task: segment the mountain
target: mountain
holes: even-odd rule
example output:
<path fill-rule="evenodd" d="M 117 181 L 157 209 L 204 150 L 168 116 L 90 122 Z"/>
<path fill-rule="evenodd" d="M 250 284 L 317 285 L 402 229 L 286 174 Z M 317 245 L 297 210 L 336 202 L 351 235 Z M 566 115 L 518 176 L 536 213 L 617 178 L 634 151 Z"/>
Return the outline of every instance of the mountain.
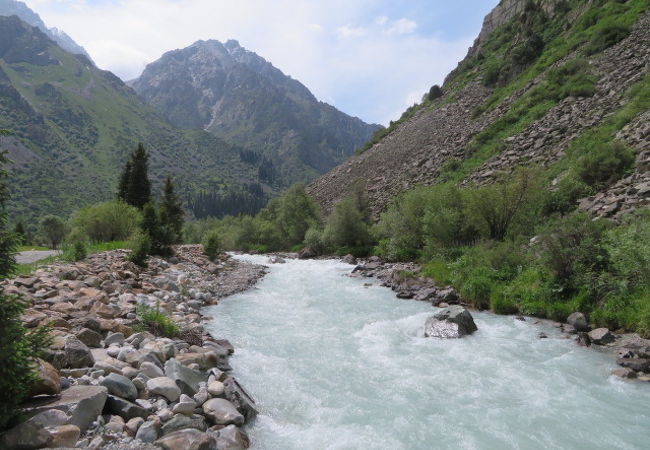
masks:
<path fill-rule="evenodd" d="M 200 191 L 218 192 L 258 182 L 258 168 L 242 160 L 243 149 L 232 145 L 202 130 L 180 130 L 172 125 L 154 109 L 144 104 L 133 90 L 112 73 L 98 69 L 84 55 L 74 55 L 62 49 L 37 27 L 32 27 L 15 16 L 0 18 L 0 128 L 12 130 L 12 136 L 2 137 L 1 148 L 8 151 L 11 193 L 10 216 L 37 217 L 44 214 L 66 215 L 90 202 L 114 198 L 119 174 L 129 154 L 142 141 L 151 154 L 150 171 L 156 186 L 167 173 L 175 178 L 184 197 Z"/>
<path fill-rule="evenodd" d="M 0 16 L 9 16 L 16 15 L 23 21 L 32 26 L 38 27 L 41 31 L 58 44 L 62 48 L 73 54 L 79 54 L 83 55 L 92 61 L 90 56 L 83 47 L 78 44 L 68 35 L 63 31 L 56 28 L 48 28 L 37 13 L 30 9 L 25 3 L 15 0 L 0 0 Z"/>
<path fill-rule="evenodd" d="M 509 174 L 520 165 L 540 166 L 554 181 L 551 190 L 570 171 L 587 161 L 593 148 L 608 144 L 622 144 L 636 152 L 637 162 L 631 175 L 581 201 L 581 206 L 600 215 L 614 216 L 640 205 L 648 204 L 647 196 L 650 191 L 650 130 L 649 126 L 650 90 L 650 17 L 647 0 L 608 1 L 502 0 L 485 19 L 482 31 L 466 57 L 446 79 L 439 96 L 433 95 L 422 103 L 406 111 L 400 120 L 375 135 L 362 154 L 352 157 L 308 186 L 308 191 L 327 213 L 337 201 L 348 195 L 359 178 L 365 180 L 373 212 L 376 217 L 402 193 L 417 186 L 451 181 L 463 185 L 491 183 L 495 178 Z"/>
<path fill-rule="evenodd" d="M 175 125 L 184 128 L 203 129 L 231 143 L 253 150 L 274 168 L 276 183 L 286 186 L 296 181 L 311 180 L 344 160 L 369 139 L 380 126 L 367 124 L 359 119 L 346 115 L 332 106 L 317 100 L 303 84 L 287 76 L 261 57 L 241 47 L 237 41 L 231 40 L 223 44 L 215 40 L 199 41 L 184 49 L 171 51 L 163 55 L 159 60 L 148 65 L 140 77 L 132 82 L 132 86 L 145 102 L 158 109 Z"/>

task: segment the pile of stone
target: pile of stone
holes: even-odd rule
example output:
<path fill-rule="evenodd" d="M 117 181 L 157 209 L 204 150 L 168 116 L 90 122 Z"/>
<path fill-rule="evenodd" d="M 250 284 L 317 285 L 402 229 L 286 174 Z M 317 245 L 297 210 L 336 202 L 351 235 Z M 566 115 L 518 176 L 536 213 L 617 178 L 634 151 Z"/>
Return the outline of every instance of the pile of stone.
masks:
<path fill-rule="evenodd" d="M 27 420 L 0 437 L 0 449 L 70 448 L 161 448 L 170 450 L 192 448 L 244 449 L 248 447 L 248 438 L 240 427 L 258 413 L 253 399 L 229 373 L 229 356 L 235 351 L 228 341 L 215 339 L 203 328 L 200 307 L 216 303 L 220 298 L 248 288 L 265 273 L 263 267 L 243 263 L 224 257 L 216 262 L 209 261 L 198 246 L 179 246 L 170 260 L 150 258 L 148 268 L 142 269 L 125 260 L 127 251 L 114 251 L 93 255 L 81 263 L 55 265 L 39 270 L 29 277 L 5 281 L 2 287 L 6 293 L 19 295 L 31 304 L 22 318 L 27 327 L 50 324 L 54 341 L 38 364 L 39 379 L 23 409 Z M 181 331 L 180 335 L 170 338 L 157 336 L 141 329 L 137 313 L 138 304 L 157 308 L 171 318 Z"/>
<path fill-rule="evenodd" d="M 417 276 L 421 269 L 419 265 L 412 263 L 392 263 L 384 262 L 381 258 L 374 256 L 359 265 L 352 272 L 353 276 L 373 277 L 381 281 L 382 286 L 389 287 L 395 292 L 398 298 L 430 302 L 433 306 L 442 307 L 460 303 L 460 297 L 455 289 L 450 286 L 438 287 L 432 279 L 427 277 Z"/>

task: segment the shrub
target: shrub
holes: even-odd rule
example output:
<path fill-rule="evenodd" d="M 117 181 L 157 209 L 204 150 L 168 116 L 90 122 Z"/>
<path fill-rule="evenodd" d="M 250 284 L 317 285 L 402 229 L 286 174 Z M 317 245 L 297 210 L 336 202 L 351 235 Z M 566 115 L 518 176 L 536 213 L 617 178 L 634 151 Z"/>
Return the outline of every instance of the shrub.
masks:
<path fill-rule="evenodd" d="M 618 142 L 604 143 L 591 148 L 582 149 L 583 155 L 578 161 L 577 168 L 577 175 L 583 182 L 590 186 L 601 188 L 609 185 L 626 175 L 632 169 L 635 159 L 634 152 L 623 144 Z"/>
<path fill-rule="evenodd" d="M 72 223 L 73 227 L 85 233 L 92 242 L 108 242 L 128 239 L 128 238 L 136 229 L 138 224 L 141 220 L 141 214 L 138 209 L 123 202 L 119 201 L 109 201 L 88 206 L 79 210 L 72 218 Z"/>
<path fill-rule="evenodd" d="M 629 27 L 618 25 L 612 25 L 603 28 L 594 33 L 591 42 L 585 47 L 584 51 L 586 55 L 591 55 L 602 51 L 626 38 L 630 33 Z"/>
<path fill-rule="evenodd" d="M 509 315 L 510 314 L 515 314 L 519 312 L 519 309 L 517 305 L 512 299 L 505 297 L 501 293 L 496 293 L 491 296 L 490 303 L 490 307 L 493 312 L 497 314 Z"/>
<path fill-rule="evenodd" d="M 147 257 L 149 254 L 151 247 L 151 242 L 148 235 L 138 230 L 131 238 L 129 244 L 131 251 L 128 257 L 128 260 L 141 267 L 147 267 Z"/>
<path fill-rule="evenodd" d="M 323 242 L 323 232 L 320 228 L 316 227 L 312 227 L 307 230 L 305 236 L 304 245 L 319 254 L 324 253 L 325 249 Z"/>
<path fill-rule="evenodd" d="M 218 255 L 221 250 L 222 243 L 220 235 L 218 231 L 214 230 L 209 232 L 205 238 L 203 245 L 204 249 L 204 253 L 207 255 L 210 260 L 214 260 Z"/>
<path fill-rule="evenodd" d="M 565 214 L 570 212 L 576 209 L 578 200 L 587 196 L 592 192 L 591 188 L 581 180 L 578 179 L 571 173 L 562 178 L 558 183 L 554 190 L 550 191 L 543 199 L 543 203 L 542 212 L 546 215 L 550 215 L 554 213 Z"/>
<path fill-rule="evenodd" d="M 440 86 L 436 84 L 431 87 L 426 98 L 430 101 L 432 101 L 443 96 L 443 92 Z"/>
<path fill-rule="evenodd" d="M 488 276 L 478 273 L 469 276 L 462 284 L 460 292 L 462 297 L 469 301 L 477 308 L 486 309 L 490 307 L 490 298 L 494 282 Z"/>
<path fill-rule="evenodd" d="M 366 247 L 370 245 L 370 238 L 368 225 L 364 222 L 362 213 L 356 206 L 353 198 L 348 198 L 337 203 L 324 228 L 322 240 L 326 247 L 330 249 L 335 250 L 341 247 Z"/>
<path fill-rule="evenodd" d="M 650 287 L 650 213 L 644 211 L 627 217 L 625 223 L 618 227 L 608 230 L 604 238 L 604 246 L 608 254 L 612 270 L 620 281 L 625 291 L 640 288 Z"/>
<path fill-rule="evenodd" d="M 154 308 L 143 304 L 136 307 L 136 313 L 140 327 L 148 331 L 157 336 L 162 336 L 172 338 L 178 335 L 180 331 L 177 325 L 167 316 L 161 311 L 158 305 Z"/>
<path fill-rule="evenodd" d="M 34 370 L 34 361 L 50 343 L 49 328 L 43 327 L 32 329 L 27 329 L 22 325 L 21 316 L 25 308 L 24 304 L 19 298 L 0 294 L 0 348 L 0 430 L 10 426 L 16 417 L 20 403 L 25 399 L 36 378 Z"/>

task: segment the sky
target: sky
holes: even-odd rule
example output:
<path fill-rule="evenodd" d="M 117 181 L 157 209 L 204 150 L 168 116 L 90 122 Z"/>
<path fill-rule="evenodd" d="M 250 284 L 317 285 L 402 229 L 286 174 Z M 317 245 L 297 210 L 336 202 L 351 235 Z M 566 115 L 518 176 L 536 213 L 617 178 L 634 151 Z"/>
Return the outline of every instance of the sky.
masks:
<path fill-rule="evenodd" d="M 386 124 L 398 118 L 407 107 L 419 101 L 432 84 L 441 84 L 445 76 L 465 55 L 480 30 L 483 18 L 499 0 L 22 0 L 41 16 L 47 26 L 60 28 L 86 49 L 100 68 L 112 71 L 126 81 L 137 77 L 147 64 L 154 61 L 167 51 L 186 47 L 200 39 L 238 40 L 242 46 L 262 56 L 285 73 L 305 84 L 317 98 L 367 122 Z"/>

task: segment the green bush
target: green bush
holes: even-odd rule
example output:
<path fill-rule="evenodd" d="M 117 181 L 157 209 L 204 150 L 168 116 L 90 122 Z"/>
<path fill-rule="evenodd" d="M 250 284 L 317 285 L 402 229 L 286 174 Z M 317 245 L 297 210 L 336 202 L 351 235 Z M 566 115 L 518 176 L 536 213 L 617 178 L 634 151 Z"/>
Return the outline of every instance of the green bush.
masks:
<path fill-rule="evenodd" d="M 512 299 L 505 297 L 499 293 L 496 293 L 491 296 L 490 303 L 490 307 L 493 312 L 497 314 L 508 315 L 512 314 L 516 314 L 520 311 L 517 305 Z"/>
<path fill-rule="evenodd" d="M 624 145 L 618 142 L 611 142 L 601 144 L 591 148 L 579 149 L 583 156 L 579 159 L 576 169 L 578 177 L 586 184 L 598 188 L 606 187 L 629 173 L 633 167 L 635 159 L 634 152 Z"/>
<path fill-rule="evenodd" d="M 625 26 L 617 25 L 611 25 L 597 31 L 593 36 L 589 44 L 585 47 L 584 51 L 586 55 L 591 55 L 600 52 L 621 41 L 630 35 L 630 28 Z"/>
<path fill-rule="evenodd" d="M 323 232 L 322 240 L 326 248 L 332 250 L 336 250 L 342 247 L 358 248 L 369 247 L 371 243 L 368 224 L 364 220 L 363 214 L 357 207 L 353 198 L 346 198 L 335 205 L 334 209 L 328 219 Z"/>
<path fill-rule="evenodd" d="M 108 242 L 128 239 L 136 229 L 141 220 L 141 214 L 138 209 L 123 202 L 119 201 L 109 201 L 88 206 L 79 210 L 72 218 L 72 222 L 73 228 L 77 229 L 86 234 L 91 242 Z"/>
<path fill-rule="evenodd" d="M 59 216 L 49 215 L 42 218 L 39 224 L 39 228 L 53 249 L 56 249 L 63 240 L 66 234 L 67 227 L 65 222 Z"/>
<path fill-rule="evenodd" d="M 642 211 L 636 214 L 628 216 L 622 225 L 608 230 L 604 238 L 604 246 L 608 255 L 612 271 L 621 284 L 620 288 L 624 290 L 632 290 L 640 288 L 650 287 L 650 212 Z"/>
<path fill-rule="evenodd" d="M 443 92 L 440 86 L 436 84 L 431 87 L 427 95 L 427 100 L 432 101 L 443 96 Z"/>
<path fill-rule="evenodd" d="M 32 329 L 26 329 L 23 325 L 21 319 L 25 306 L 21 299 L 11 296 L 7 296 L 0 293 L 0 345 L 0 430 L 11 426 L 17 416 L 20 403 L 25 400 L 30 389 L 37 378 L 34 369 L 34 361 L 50 343 L 49 328 L 43 327 Z"/>
<path fill-rule="evenodd" d="M 136 308 L 136 314 L 141 328 L 157 336 L 162 336 L 172 338 L 178 335 L 180 331 L 177 325 L 167 316 L 162 312 L 158 306 L 154 308 L 146 305 L 138 305 Z"/>
<path fill-rule="evenodd" d="M 304 246 L 310 248 L 314 251 L 319 254 L 323 254 L 325 251 L 325 247 L 323 243 L 323 232 L 320 228 L 316 227 L 312 227 L 307 230 L 305 235 Z"/>
<path fill-rule="evenodd" d="M 462 297 L 476 307 L 482 309 L 486 309 L 490 307 L 490 299 L 494 283 L 488 276 L 479 273 L 468 276 L 462 283 L 460 293 Z"/>
<path fill-rule="evenodd" d="M 149 236 L 141 231 L 137 231 L 131 238 L 129 244 L 131 251 L 128 257 L 128 260 L 141 267 L 147 267 L 147 258 L 150 252 L 151 246 L 151 242 Z"/>
<path fill-rule="evenodd" d="M 546 215 L 550 215 L 555 213 L 564 214 L 574 211 L 577 207 L 577 203 L 579 199 L 586 197 L 591 194 L 592 190 L 588 185 L 581 180 L 576 178 L 572 173 L 565 176 L 560 180 L 555 188 L 546 194 L 543 200 L 543 205 L 542 212 Z"/>
<path fill-rule="evenodd" d="M 221 238 L 219 232 L 214 230 L 207 234 L 203 244 L 204 252 L 210 260 L 214 260 L 217 257 L 221 250 Z"/>

